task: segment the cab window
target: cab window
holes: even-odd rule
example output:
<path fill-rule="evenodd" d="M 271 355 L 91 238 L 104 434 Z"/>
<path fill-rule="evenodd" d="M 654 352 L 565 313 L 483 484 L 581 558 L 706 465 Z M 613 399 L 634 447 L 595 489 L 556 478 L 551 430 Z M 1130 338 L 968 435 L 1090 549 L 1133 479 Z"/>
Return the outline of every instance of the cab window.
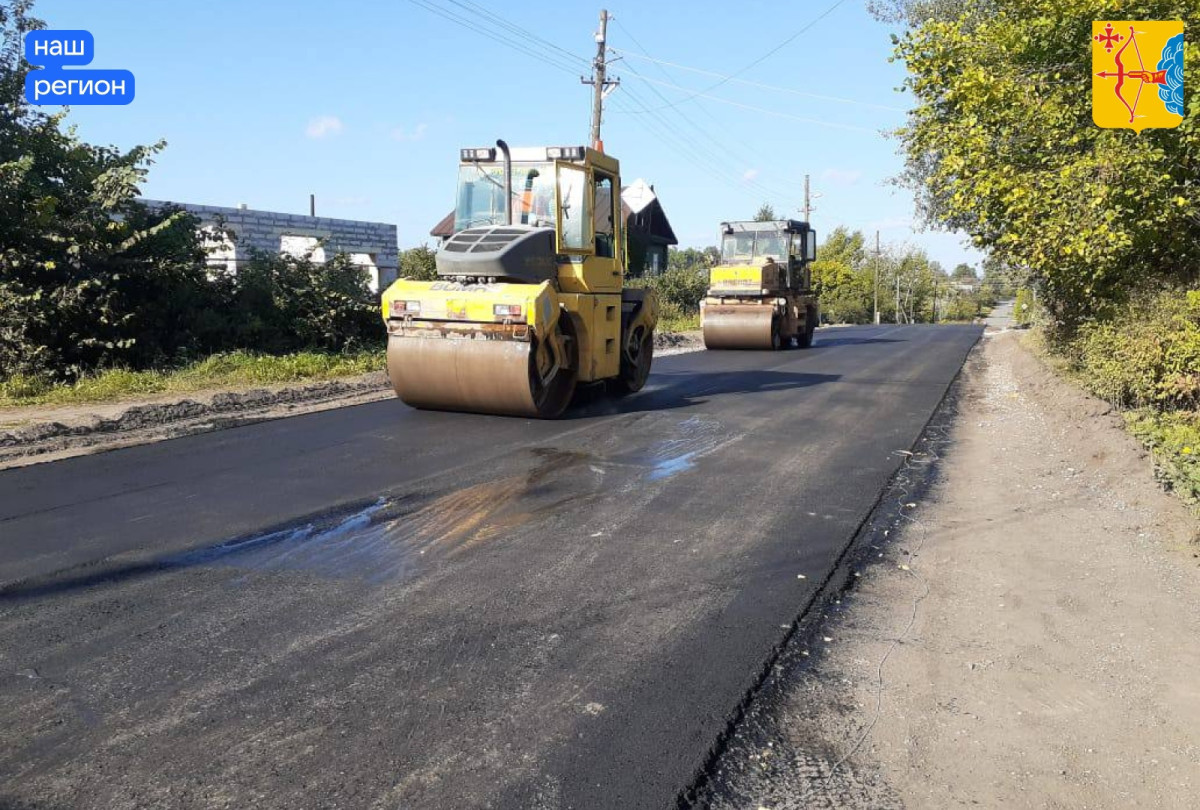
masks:
<path fill-rule="evenodd" d="M 592 204 L 591 196 L 588 192 L 588 176 L 585 169 L 567 164 L 558 164 L 558 182 L 559 246 L 562 251 L 590 252 L 592 247 Z"/>
<path fill-rule="evenodd" d="M 616 258 L 614 207 L 615 202 L 613 177 L 595 171 L 594 176 L 595 201 L 594 205 L 595 245 L 596 257 Z"/>

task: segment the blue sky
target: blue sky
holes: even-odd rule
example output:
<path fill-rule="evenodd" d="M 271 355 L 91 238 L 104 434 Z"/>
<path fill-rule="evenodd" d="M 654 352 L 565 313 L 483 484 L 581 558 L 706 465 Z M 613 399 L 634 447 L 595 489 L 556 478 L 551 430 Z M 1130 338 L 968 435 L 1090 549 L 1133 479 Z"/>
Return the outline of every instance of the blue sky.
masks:
<path fill-rule="evenodd" d="M 137 97 L 129 107 L 76 107 L 69 118 L 86 140 L 125 147 L 164 138 L 168 141 L 143 190 L 148 197 L 306 213 L 309 193 L 316 193 L 318 214 L 396 223 L 402 248 L 430 241 L 427 232 L 453 204 L 458 148 L 506 139 L 512 145 L 582 144 L 587 140 L 591 99 L 579 80 L 594 52 L 599 4 L 562 0 L 499 4 L 493 0 L 338 0 L 163 2 L 159 0 L 40 0 L 34 10 L 51 28 L 86 29 L 95 34 L 96 56 L 90 68 L 129 68 L 137 78 Z M 903 122 L 902 65 L 888 63 L 890 30 L 867 14 L 863 0 L 846 0 L 787 46 L 703 96 L 694 96 L 758 59 L 826 12 L 836 0 L 648 3 L 610 0 L 609 45 L 623 54 L 611 69 L 623 84 L 610 96 L 603 131 L 606 149 L 620 159 L 625 183 L 640 176 L 655 186 L 683 247 L 713 244 L 719 221 L 752 217 L 761 202 L 771 202 L 779 215 L 799 216 L 805 173 L 819 195 L 811 221 L 822 234 L 839 224 L 922 246 L 946 267 L 980 258 L 954 234 L 913 231 L 912 195 L 887 183 L 902 169 L 896 142 L 879 134 Z M 469 18 L 492 32 L 500 31 L 473 4 L 563 49 L 534 44 L 524 53 L 437 15 L 424 5 Z"/>

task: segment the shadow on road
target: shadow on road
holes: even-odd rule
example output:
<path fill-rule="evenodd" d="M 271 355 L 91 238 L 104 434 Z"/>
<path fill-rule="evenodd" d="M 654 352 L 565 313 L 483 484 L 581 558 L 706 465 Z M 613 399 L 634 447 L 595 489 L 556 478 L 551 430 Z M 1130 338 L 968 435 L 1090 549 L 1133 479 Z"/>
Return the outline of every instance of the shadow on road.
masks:
<path fill-rule="evenodd" d="M 896 338 L 883 338 L 879 337 L 859 338 L 850 337 L 838 338 L 818 338 L 807 351 L 825 348 L 847 345 L 886 344 L 905 342 L 907 340 Z"/>
<path fill-rule="evenodd" d="M 639 393 L 625 398 L 606 396 L 601 385 L 580 391 L 563 419 L 573 419 L 683 408 L 703 403 L 710 397 L 727 394 L 746 394 L 797 390 L 838 380 L 842 375 L 832 374 L 785 372 L 773 370 L 741 370 L 743 371 L 705 373 L 696 371 L 652 377 L 651 386 Z"/>

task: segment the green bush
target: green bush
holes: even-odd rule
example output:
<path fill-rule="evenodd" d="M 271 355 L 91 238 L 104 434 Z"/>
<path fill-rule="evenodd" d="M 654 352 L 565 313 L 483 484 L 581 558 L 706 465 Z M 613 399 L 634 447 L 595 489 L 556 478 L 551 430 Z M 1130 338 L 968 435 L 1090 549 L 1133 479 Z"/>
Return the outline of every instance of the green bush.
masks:
<path fill-rule="evenodd" d="M 1194 504 L 1200 503 L 1200 413 L 1176 412 L 1163 413 L 1146 409 L 1126 414 L 1126 422 L 1131 433 L 1143 441 L 1152 451 L 1160 477 L 1164 480 L 1187 501 Z"/>
<path fill-rule="evenodd" d="M 398 277 L 421 281 L 433 281 L 438 278 L 436 268 L 436 252 L 425 244 L 399 252 L 399 258 Z"/>
<path fill-rule="evenodd" d="M 672 268 L 659 275 L 629 280 L 630 286 L 649 288 L 656 291 L 665 316 L 669 312 L 678 317 L 694 315 L 699 312 L 699 303 L 704 297 L 708 287 L 708 267 L 690 267 L 688 268 Z"/>
<path fill-rule="evenodd" d="M 353 351 L 382 342 L 384 334 L 375 297 L 368 288 L 366 271 L 352 263 L 346 255 L 340 254 L 322 264 L 309 258 L 257 253 L 234 277 L 223 280 L 223 292 L 228 302 L 223 309 L 229 319 L 219 327 L 224 331 L 218 348 L 222 350 L 246 349 L 267 354 L 282 354 L 307 349 L 326 351 Z"/>
<path fill-rule="evenodd" d="M 959 294 L 948 297 L 941 302 L 942 309 L 939 313 L 939 320 L 946 322 L 969 322 L 979 317 L 981 308 L 979 298 L 974 294 Z"/>
<path fill-rule="evenodd" d="M 1121 408 L 1185 409 L 1200 406 L 1200 291 L 1168 293 L 1132 304 L 1115 320 L 1085 323 L 1071 342 L 1070 347 L 1087 386 L 1098 396 Z"/>

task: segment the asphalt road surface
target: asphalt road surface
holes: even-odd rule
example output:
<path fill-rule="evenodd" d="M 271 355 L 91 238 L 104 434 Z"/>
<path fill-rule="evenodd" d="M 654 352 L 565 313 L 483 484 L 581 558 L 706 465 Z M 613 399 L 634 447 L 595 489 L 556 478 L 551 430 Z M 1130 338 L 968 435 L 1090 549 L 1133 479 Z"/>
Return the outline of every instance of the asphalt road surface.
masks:
<path fill-rule="evenodd" d="M 821 330 L 813 350 L 782 352 L 703 352 L 659 358 L 646 391 L 622 401 L 596 400 L 553 422 L 417 411 L 386 401 L 0 472 L 0 807 L 95 808 L 158 807 L 669 807 L 689 783 L 772 651 L 828 573 L 940 400 L 981 331 L 977 326 L 881 326 Z"/>

